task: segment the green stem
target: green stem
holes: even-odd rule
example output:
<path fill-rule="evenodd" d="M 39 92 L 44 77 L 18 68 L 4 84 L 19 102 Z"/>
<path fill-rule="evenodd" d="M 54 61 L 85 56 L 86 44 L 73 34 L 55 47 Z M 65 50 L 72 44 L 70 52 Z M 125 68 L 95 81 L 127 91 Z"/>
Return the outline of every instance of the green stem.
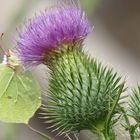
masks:
<path fill-rule="evenodd" d="M 31 126 L 28 124 L 27 123 L 28 128 L 35 132 L 36 133 L 43 137 L 47 140 L 54 140 L 54 139 L 46 134 L 43 133 L 35 129 Z"/>
<path fill-rule="evenodd" d="M 100 136 L 101 140 L 110 140 L 109 136 L 107 136 L 103 133 L 101 133 Z"/>
<path fill-rule="evenodd" d="M 102 140 L 106 140 L 106 139 L 103 133 L 102 132 L 99 136 L 100 139 Z"/>
<path fill-rule="evenodd" d="M 92 132 L 92 133 L 97 135 L 100 139 L 101 140 L 110 140 L 109 136 L 107 135 L 105 134 L 107 133 L 103 133 L 106 131 L 97 130 L 97 131 L 94 130 L 90 132 Z"/>

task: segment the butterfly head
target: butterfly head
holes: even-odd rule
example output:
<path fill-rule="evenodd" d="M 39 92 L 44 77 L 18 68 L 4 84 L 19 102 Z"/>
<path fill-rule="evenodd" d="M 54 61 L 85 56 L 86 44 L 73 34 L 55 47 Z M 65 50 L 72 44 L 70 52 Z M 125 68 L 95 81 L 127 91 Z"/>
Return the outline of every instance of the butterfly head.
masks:
<path fill-rule="evenodd" d="M 15 69 L 20 66 L 20 63 L 14 52 L 15 51 L 13 51 L 9 49 L 7 50 L 1 45 L 2 43 L 1 43 L 0 46 L 1 54 L 4 56 L 3 59 L 2 63 L 9 66 L 14 69 Z M 2 40 L 3 34 L 2 32 L 0 39 L 1 41 L 2 42 Z"/>
<path fill-rule="evenodd" d="M 12 67 L 16 67 L 20 66 L 20 63 L 18 59 L 12 50 L 9 49 L 8 52 L 8 56 L 4 56 L 6 57 L 6 64 L 12 66 Z M 5 61 L 5 60 L 4 59 L 4 61 Z"/>

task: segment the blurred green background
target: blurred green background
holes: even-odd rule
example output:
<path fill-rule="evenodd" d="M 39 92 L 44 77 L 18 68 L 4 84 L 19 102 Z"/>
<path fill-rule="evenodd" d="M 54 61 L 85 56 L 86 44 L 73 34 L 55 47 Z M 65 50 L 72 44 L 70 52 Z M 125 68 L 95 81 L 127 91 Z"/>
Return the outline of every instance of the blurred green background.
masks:
<path fill-rule="evenodd" d="M 108 64 L 115 68 L 119 73 L 127 77 L 127 82 L 130 87 L 134 86 L 139 80 L 140 70 L 140 60 L 139 62 L 140 53 L 140 1 L 138 0 L 80 0 L 82 7 L 86 12 L 89 18 L 91 23 L 94 27 L 93 33 L 89 35 L 89 36 L 85 42 L 85 50 L 91 57 L 95 57 L 104 62 L 102 63 Z M 4 33 L 3 44 L 6 48 L 15 47 L 17 38 L 16 28 L 22 28 L 26 20 L 26 18 L 34 16 L 34 13 L 38 13 L 56 3 L 56 0 L 4 0 L 0 0 L 0 10 L 1 8 L 0 17 L 0 33 Z M 0 123 L 0 140 L 44 140 L 39 136 L 38 136 L 24 125 L 12 125 L 8 124 Z M 48 126 L 43 125 L 41 121 L 36 114 L 36 117 L 32 119 L 32 125 L 36 128 L 42 131 L 46 132 L 48 131 L 44 128 Z M 41 66 L 34 70 L 33 72 L 35 76 L 42 85 L 46 85 L 47 80 L 42 82 L 42 73 L 43 69 Z M 79 138 L 81 140 L 93 140 L 93 137 L 90 132 L 86 131 L 80 133 Z M 120 128 L 116 130 L 119 135 L 118 139 L 123 140 L 128 139 L 127 135 Z M 62 140 L 62 138 L 56 137 L 56 140 Z M 0 55 L 0 60 L 2 60 L 2 55 Z"/>

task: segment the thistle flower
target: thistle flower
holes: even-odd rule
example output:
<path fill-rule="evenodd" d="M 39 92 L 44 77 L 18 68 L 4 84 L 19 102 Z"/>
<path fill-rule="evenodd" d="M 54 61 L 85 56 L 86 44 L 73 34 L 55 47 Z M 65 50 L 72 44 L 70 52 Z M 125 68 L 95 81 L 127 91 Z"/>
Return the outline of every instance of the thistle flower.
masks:
<path fill-rule="evenodd" d="M 16 50 L 21 60 L 25 64 L 37 64 L 44 63 L 48 65 L 51 71 L 51 77 L 49 80 L 48 91 L 47 95 L 48 99 L 47 105 L 44 105 L 43 110 L 44 108 L 43 117 L 48 120 L 44 121 L 52 124 L 53 131 L 58 130 L 60 135 L 64 134 L 68 135 L 71 133 L 79 132 L 80 130 L 87 129 L 92 131 L 99 135 L 99 133 L 104 133 L 106 139 L 110 132 L 109 127 L 112 117 L 115 113 L 117 104 L 119 100 L 120 95 L 124 92 L 124 83 L 121 83 L 121 77 L 117 76 L 117 73 L 113 73 L 112 70 L 102 66 L 99 62 L 99 65 L 94 59 L 90 59 L 81 49 L 82 43 L 84 39 L 88 34 L 91 30 L 89 23 L 85 14 L 81 9 L 75 6 L 65 6 L 63 7 L 53 8 L 47 11 L 41 13 L 41 15 L 36 17 L 30 21 L 26 28 L 24 32 L 20 32 L 19 40 L 17 44 Z"/>
<path fill-rule="evenodd" d="M 43 12 L 38 16 L 37 16 L 33 19 L 29 20 L 24 31 L 19 31 L 19 39 L 17 43 L 16 51 L 19 57 L 24 64 L 38 64 L 43 63 L 47 56 L 50 51 L 55 50 L 60 47 L 64 44 L 69 44 L 71 47 L 77 42 L 81 43 L 91 30 L 89 23 L 85 14 L 79 7 L 76 7 L 73 3 L 72 6 L 63 6 L 65 7 L 60 6 L 58 7 L 52 8 Z"/>

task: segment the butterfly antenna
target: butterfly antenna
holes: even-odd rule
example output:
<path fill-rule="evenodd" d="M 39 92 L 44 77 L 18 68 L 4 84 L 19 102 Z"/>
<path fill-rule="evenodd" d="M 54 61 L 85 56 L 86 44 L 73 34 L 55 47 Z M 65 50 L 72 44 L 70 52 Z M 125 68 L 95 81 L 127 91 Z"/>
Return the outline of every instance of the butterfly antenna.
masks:
<path fill-rule="evenodd" d="M 2 33 L 0 37 L 0 49 L 2 50 L 3 54 L 7 56 L 7 57 L 11 57 L 10 56 L 9 52 L 6 52 L 3 47 L 1 41 L 2 43 L 2 39 L 4 35 L 4 33 Z"/>

